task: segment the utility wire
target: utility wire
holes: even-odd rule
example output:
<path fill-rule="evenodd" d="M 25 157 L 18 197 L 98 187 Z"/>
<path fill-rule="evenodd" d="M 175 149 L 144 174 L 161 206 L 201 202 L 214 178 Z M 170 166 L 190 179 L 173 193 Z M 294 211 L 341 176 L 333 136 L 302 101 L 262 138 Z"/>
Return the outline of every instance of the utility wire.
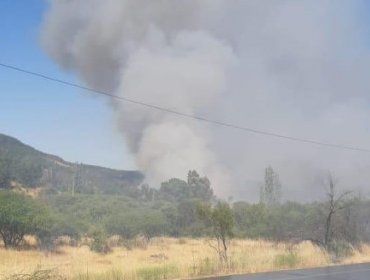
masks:
<path fill-rule="evenodd" d="M 307 139 L 285 135 L 272 132 L 255 129 L 234 124 L 189 114 L 167 108 L 147 103 L 137 100 L 119 96 L 115 95 L 111 93 L 99 90 L 63 80 L 37 72 L 31 71 L 18 67 L 0 62 L 0 67 L 5 69 L 12 70 L 47 80 L 62 84 L 68 86 L 80 89 L 90 92 L 106 96 L 129 103 L 138 105 L 152 109 L 176 115 L 190 119 L 194 119 L 200 121 L 217 125 L 247 132 L 262 135 L 294 141 L 308 144 L 312 144 L 317 145 L 339 149 L 346 150 L 358 151 L 370 153 L 370 149 L 360 147 L 350 146 L 341 145 L 332 143 L 327 143 L 314 140 Z"/>

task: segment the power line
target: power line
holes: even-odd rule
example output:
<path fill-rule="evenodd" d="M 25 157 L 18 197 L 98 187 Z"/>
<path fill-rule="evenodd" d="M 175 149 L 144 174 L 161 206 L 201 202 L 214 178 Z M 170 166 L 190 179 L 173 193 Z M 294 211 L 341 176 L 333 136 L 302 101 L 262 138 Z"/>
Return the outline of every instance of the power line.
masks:
<path fill-rule="evenodd" d="M 81 89 L 90 92 L 106 96 L 129 103 L 138 105 L 152 109 L 176 115 L 183 117 L 217 125 L 238 130 L 245 131 L 251 133 L 262 135 L 294 141 L 303 143 L 324 146 L 339 149 L 357 151 L 365 152 L 370 153 L 370 149 L 360 147 L 340 145 L 339 144 L 327 143 L 314 140 L 307 139 L 285 135 L 251 128 L 229 123 L 211 119 L 199 116 L 196 116 L 178 111 L 163 107 L 128 98 L 115 95 L 111 93 L 99 90 L 63 80 L 37 72 L 31 71 L 18 67 L 12 65 L 6 64 L 0 62 L 0 67 L 3 67 L 5 69 L 12 70 L 61 84 L 72 87 Z"/>

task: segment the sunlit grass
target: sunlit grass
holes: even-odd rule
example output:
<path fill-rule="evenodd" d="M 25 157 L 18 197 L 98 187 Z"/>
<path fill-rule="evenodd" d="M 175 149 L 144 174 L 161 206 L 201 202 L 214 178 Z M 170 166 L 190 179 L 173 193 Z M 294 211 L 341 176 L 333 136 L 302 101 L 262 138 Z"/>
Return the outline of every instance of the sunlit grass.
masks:
<path fill-rule="evenodd" d="M 124 279 L 131 280 L 141 279 L 146 280 L 188 278 L 209 275 L 216 275 L 238 273 L 250 273 L 292 268 L 299 268 L 329 265 L 331 260 L 324 251 L 314 246 L 309 242 L 304 242 L 293 247 L 283 243 L 276 243 L 260 240 L 234 240 L 230 242 L 229 259 L 229 264 L 221 264 L 215 252 L 204 239 L 195 239 L 153 238 L 146 248 L 133 248 L 129 250 L 123 247 L 114 247 L 111 253 L 104 255 L 91 252 L 87 246 L 75 247 L 64 246 L 60 247 L 57 253 L 46 253 L 35 250 L 29 250 L 21 251 L 0 249 L 0 276 L 4 278 L 16 274 L 31 274 L 38 270 L 53 270 L 68 280 L 77 279 L 116 280 Z M 343 260 L 343 263 L 353 263 L 370 261 L 370 246 L 363 246 L 361 251 L 356 251 L 352 257 Z"/>

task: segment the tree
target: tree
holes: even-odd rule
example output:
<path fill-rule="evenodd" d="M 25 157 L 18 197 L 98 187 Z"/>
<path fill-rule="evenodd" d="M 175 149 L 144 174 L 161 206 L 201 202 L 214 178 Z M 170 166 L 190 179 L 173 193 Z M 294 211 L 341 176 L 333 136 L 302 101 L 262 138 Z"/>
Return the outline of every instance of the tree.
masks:
<path fill-rule="evenodd" d="M 268 208 L 261 204 L 250 204 L 246 202 L 238 202 L 233 204 L 233 209 L 235 220 L 235 225 L 237 232 L 240 237 L 257 238 L 268 238 L 270 237 L 268 229 L 270 222 Z"/>
<path fill-rule="evenodd" d="M 188 173 L 187 182 L 190 188 L 192 195 L 194 198 L 198 198 L 204 201 L 208 202 L 212 200 L 214 195 L 212 190 L 210 180 L 206 177 L 200 177 L 198 173 L 194 170 L 190 170 Z"/>
<path fill-rule="evenodd" d="M 59 235 L 63 235 L 63 223 L 46 205 L 38 204 L 34 204 L 34 208 L 32 214 L 34 219 L 32 225 L 29 232 L 35 235 L 39 243 L 40 249 L 50 251 L 54 249 L 56 239 Z"/>
<path fill-rule="evenodd" d="M 50 216 L 46 207 L 38 203 L 31 198 L 17 193 L 5 191 L 0 191 L 0 234 L 4 244 L 5 248 L 14 247 L 19 247 L 21 244 L 26 234 L 34 234 L 39 237 L 43 238 L 52 226 L 52 220 L 48 218 Z"/>
<path fill-rule="evenodd" d="M 325 223 L 325 227 L 324 240 L 323 242 L 326 249 L 329 249 L 330 246 L 334 235 L 332 222 L 333 222 L 334 215 L 340 210 L 345 208 L 345 203 L 346 197 L 352 192 L 344 192 L 337 196 L 336 193 L 336 187 L 333 179 L 330 173 L 328 176 L 328 189 L 326 194 L 327 198 L 327 203 L 326 201 L 327 209 L 327 213 Z"/>
<path fill-rule="evenodd" d="M 281 203 L 281 184 L 279 179 L 279 175 L 275 172 L 271 166 L 270 166 L 265 169 L 265 175 L 264 184 L 261 189 L 260 196 L 260 202 L 268 206 L 272 206 L 277 205 Z"/>
<path fill-rule="evenodd" d="M 211 232 L 217 243 L 215 247 L 211 244 L 210 244 L 217 252 L 219 256 L 221 262 L 227 263 L 228 259 L 228 239 L 233 236 L 233 229 L 234 223 L 233 214 L 231 209 L 228 203 L 222 202 L 218 202 L 216 206 L 213 207 L 207 204 L 199 204 L 197 208 L 199 217 L 203 221 L 206 226 L 210 228 Z"/>
<path fill-rule="evenodd" d="M 206 202 L 210 202 L 214 197 L 213 191 L 211 187 L 211 183 L 207 177 L 200 177 L 198 173 L 194 170 L 188 171 L 187 182 L 180 179 L 174 178 L 162 183 L 159 191 L 159 195 L 161 199 L 175 201 L 180 201 L 197 199 Z"/>
<path fill-rule="evenodd" d="M 171 179 L 167 181 L 163 182 L 162 183 L 159 192 L 160 197 L 165 200 L 170 201 L 182 201 L 190 198 L 191 196 L 190 188 L 186 182 L 180 179 L 174 178 Z"/>

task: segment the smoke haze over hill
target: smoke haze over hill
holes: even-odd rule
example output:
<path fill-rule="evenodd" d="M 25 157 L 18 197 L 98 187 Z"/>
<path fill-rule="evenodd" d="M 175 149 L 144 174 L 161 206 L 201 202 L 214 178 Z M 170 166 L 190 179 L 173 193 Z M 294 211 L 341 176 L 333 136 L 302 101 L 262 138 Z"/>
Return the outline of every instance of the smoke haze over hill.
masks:
<path fill-rule="evenodd" d="M 370 67 L 369 45 L 364 38 L 364 24 L 358 20 L 363 1 L 316 1 L 212 0 L 162 0 L 158 1 L 144 0 L 57 0 L 52 2 L 42 30 L 42 45 L 49 56 L 64 68 L 77 74 L 84 83 L 99 90 L 109 91 L 117 95 L 186 113 L 286 135 L 349 146 L 370 147 L 369 73 Z M 191 168 L 210 177 L 217 195 L 225 196 L 232 195 L 236 198 L 257 199 L 259 182 L 263 180 L 263 169 L 271 164 L 280 175 L 285 199 L 309 200 L 321 197 L 324 192 L 321 182 L 322 174 L 330 170 L 343 188 L 359 189 L 369 194 L 370 154 L 322 147 L 251 134 L 206 124 L 111 99 L 110 105 L 115 112 L 117 125 L 136 160 L 137 167 L 143 171 L 152 187 L 171 177 L 181 177 Z"/>

